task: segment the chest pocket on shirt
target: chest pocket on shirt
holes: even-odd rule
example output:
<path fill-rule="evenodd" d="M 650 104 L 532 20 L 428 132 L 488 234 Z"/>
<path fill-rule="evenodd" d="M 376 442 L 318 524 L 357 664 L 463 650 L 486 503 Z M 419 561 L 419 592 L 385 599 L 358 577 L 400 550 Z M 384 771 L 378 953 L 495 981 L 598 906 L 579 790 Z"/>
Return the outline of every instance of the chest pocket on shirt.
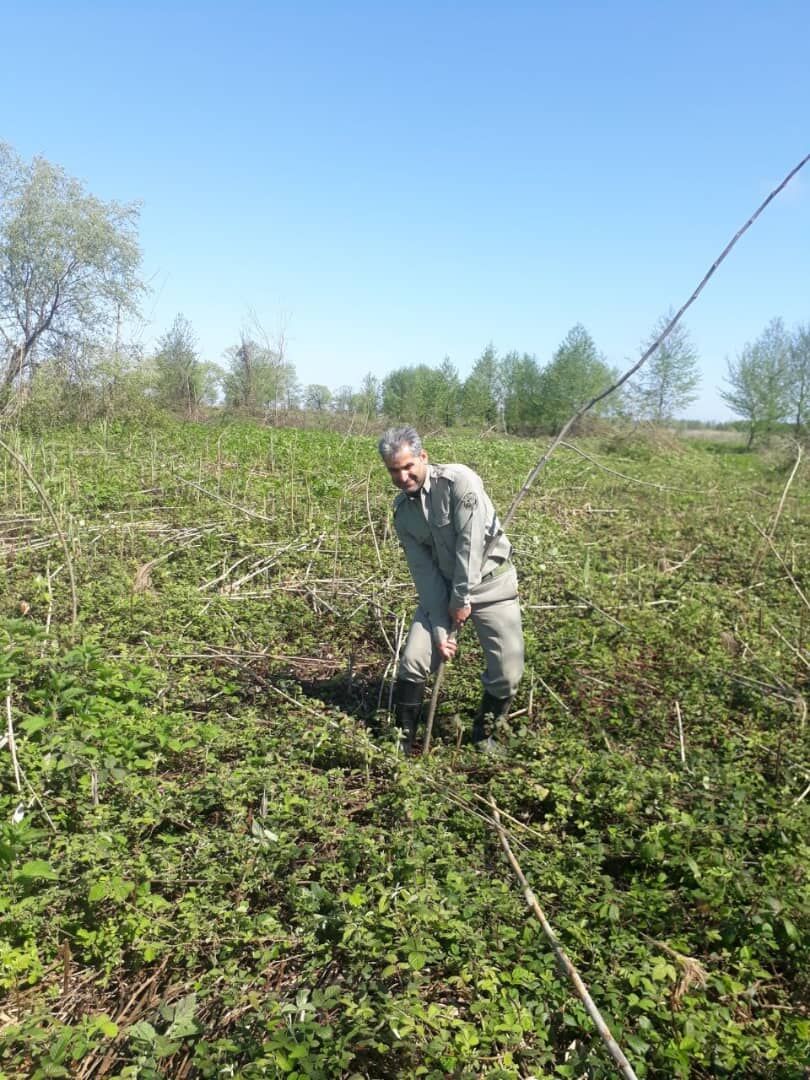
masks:
<path fill-rule="evenodd" d="M 455 549 L 455 529 L 452 521 L 450 484 L 437 482 L 431 492 L 431 524 L 436 546 L 448 557 L 452 557 Z"/>
<path fill-rule="evenodd" d="M 433 525 L 442 529 L 451 523 L 451 493 L 450 484 L 439 480 L 434 483 L 430 494 L 431 506 L 431 520 Z"/>

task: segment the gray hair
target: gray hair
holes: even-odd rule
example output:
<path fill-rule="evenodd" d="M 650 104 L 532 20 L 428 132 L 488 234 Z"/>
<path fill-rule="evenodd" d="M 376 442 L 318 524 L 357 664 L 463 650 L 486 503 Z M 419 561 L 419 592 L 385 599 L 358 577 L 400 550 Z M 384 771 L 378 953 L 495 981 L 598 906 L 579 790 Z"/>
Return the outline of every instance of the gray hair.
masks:
<path fill-rule="evenodd" d="M 423 450 L 422 441 L 417 431 L 411 426 L 392 427 L 385 431 L 378 443 L 378 449 L 383 461 L 390 461 L 405 446 L 414 456 L 418 456 Z"/>

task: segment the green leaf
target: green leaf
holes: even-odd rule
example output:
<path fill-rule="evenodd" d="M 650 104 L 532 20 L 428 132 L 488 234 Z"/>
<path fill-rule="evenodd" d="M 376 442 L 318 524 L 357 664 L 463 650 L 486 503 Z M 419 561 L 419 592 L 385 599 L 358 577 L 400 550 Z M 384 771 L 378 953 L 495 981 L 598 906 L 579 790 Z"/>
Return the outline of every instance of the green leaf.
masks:
<path fill-rule="evenodd" d="M 97 1030 L 107 1038 L 115 1038 L 118 1033 L 118 1025 L 114 1022 L 104 1013 L 94 1019 L 94 1025 Z"/>
<path fill-rule="evenodd" d="M 56 880 L 58 876 L 57 872 L 53 869 L 49 863 L 43 860 L 29 860 L 15 874 L 15 880 L 33 880 L 37 879 Z"/>
<path fill-rule="evenodd" d="M 158 1034 L 155 1039 L 153 1051 L 156 1058 L 170 1057 L 180 1048 L 180 1042 L 173 1040 L 166 1036 Z"/>
<path fill-rule="evenodd" d="M 350 906 L 354 908 L 360 907 L 364 902 L 365 898 L 363 890 L 358 884 L 351 893 L 346 895 L 346 899 Z"/>
<path fill-rule="evenodd" d="M 30 735 L 48 725 L 48 719 L 39 715 L 34 717 L 30 717 L 20 722 L 19 726 L 26 734 Z"/>
<path fill-rule="evenodd" d="M 801 940 L 801 936 L 795 924 L 789 918 L 783 918 L 782 924 L 786 934 L 790 939 L 797 942 Z"/>
<path fill-rule="evenodd" d="M 153 1026 L 147 1021 L 139 1021 L 131 1026 L 127 1031 L 127 1036 L 131 1039 L 150 1045 L 154 1044 L 157 1037 L 157 1033 Z"/>
<path fill-rule="evenodd" d="M 649 1047 L 649 1043 L 637 1035 L 631 1034 L 625 1037 L 625 1041 L 630 1048 L 640 1055 L 644 1055 Z"/>
<path fill-rule="evenodd" d="M 263 842 L 277 842 L 279 838 L 275 832 L 262 826 L 255 817 L 251 823 L 251 835 Z"/>
<path fill-rule="evenodd" d="M 168 1039 L 180 1039 L 197 1035 L 201 1030 L 201 1026 L 193 1019 L 197 1004 L 196 993 L 191 993 L 178 1001 L 174 1007 L 174 1013 L 172 1021 L 166 1033 Z"/>

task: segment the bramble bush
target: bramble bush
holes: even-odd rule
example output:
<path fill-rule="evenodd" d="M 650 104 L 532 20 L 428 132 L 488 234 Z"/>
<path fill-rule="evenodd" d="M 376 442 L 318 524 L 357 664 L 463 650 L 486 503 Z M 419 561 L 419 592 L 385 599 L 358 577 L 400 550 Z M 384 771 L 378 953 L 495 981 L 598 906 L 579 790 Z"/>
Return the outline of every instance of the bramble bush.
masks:
<path fill-rule="evenodd" d="M 370 438 L 216 423 L 153 428 L 108 423 L 19 445 L 55 507 L 70 545 L 81 612 L 74 631 L 62 551 L 35 492 L 7 460 L 3 479 L 0 677 L 21 770 L 19 789 L 6 744 L 0 805 L 0 994 L 0 1065 L 7 1076 L 491 1077 L 614 1075 L 613 1066 L 524 902 L 481 800 L 494 794 L 527 878 L 639 1076 L 800 1078 L 808 1058 L 807 726 L 806 561 L 810 513 L 797 476 L 773 533 L 778 560 L 754 527 L 770 529 L 790 471 L 784 460 L 681 443 L 677 454 L 645 445 L 642 470 L 627 446 L 588 441 L 590 460 L 560 450 L 510 529 L 521 577 L 528 664 L 505 761 L 481 761 L 457 738 L 477 700 L 480 650 L 468 637 L 448 672 L 430 758 L 402 761 L 386 708 L 397 630 L 412 609 L 412 589 L 390 525 L 390 489 Z M 503 510 L 540 452 L 536 443 L 459 436 L 433 441 L 432 455 L 473 464 Z"/>

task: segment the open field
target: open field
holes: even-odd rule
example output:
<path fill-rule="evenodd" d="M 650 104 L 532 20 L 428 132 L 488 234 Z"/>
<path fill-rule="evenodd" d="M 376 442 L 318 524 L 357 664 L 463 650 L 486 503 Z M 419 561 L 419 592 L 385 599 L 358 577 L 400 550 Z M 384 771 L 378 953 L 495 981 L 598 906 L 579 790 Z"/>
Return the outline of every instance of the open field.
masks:
<path fill-rule="evenodd" d="M 720 443 L 729 446 L 745 447 L 747 442 L 747 435 L 742 432 L 730 429 L 720 429 L 708 427 L 686 427 L 676 431 L 680 437 L 689 440 L 697 440 Z"/>
<path fill-rule="evenodd" d="M 511 533 L 522 583 L 528 663 L 507 760 L 482 763 L 459 738 L 478 699 L 479 650 L 467 639 L 445 682 L 433 754 L 403 762 L 386 711 L 398 640 L 414 597 L 389 521 L 392 490 L 370 439 L 240 424 L 168 425 L 153 429 L 98 427 L 30 442 L 3 435 L 13 453 L 0 452 L 0 688 L 11 741 L 2 746 L 0 807 L 0 1068 L 8 1077 L 609 1077 L 614 1067 L 528 910 L 492 827 L 487 799 L 494 795 L 526 877 L 639 1076 L 803 1078 L 810 1051 L 810 901 L 808 897 L 810 538 L 808 467 L 788 444 L 754 455 L 722 442 L 591 440 L 558 451 L 521 507 Z M 431 440 L 433 459 L 464 461 L 479 470 L 502 513 L 543 449 L 539 442 L 462 437 Z M 74 575 L 79 622 L 72 630 L 69 568 Z"/>

